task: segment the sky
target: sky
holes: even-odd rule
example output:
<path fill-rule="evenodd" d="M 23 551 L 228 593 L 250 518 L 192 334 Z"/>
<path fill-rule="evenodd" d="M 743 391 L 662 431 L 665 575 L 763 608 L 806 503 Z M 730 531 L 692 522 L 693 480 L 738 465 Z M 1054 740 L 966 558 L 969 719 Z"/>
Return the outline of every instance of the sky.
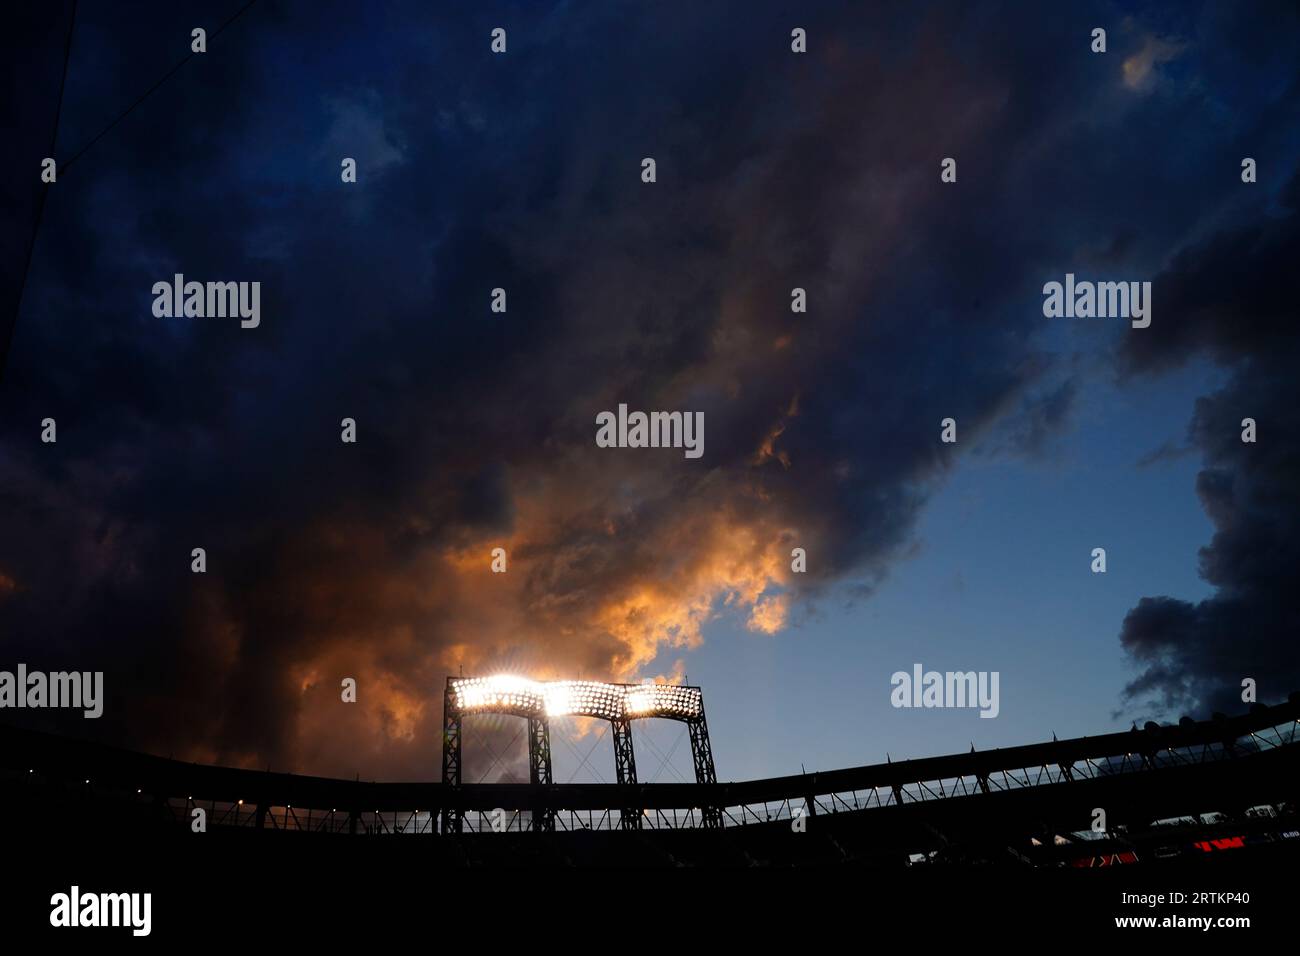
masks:
<path fill-rule="evenodd" d="M 104 671 L 105 716 L 10 710 L 2 718 L 190 760 L 372 779 L 436 779 L 445 677 L 510 672 L 541 679 L 685 680 L 703 687 L 719 779 L 742 779 L 1108 732 L 1146 721 L 1241 711 L 1243 677 L 1269 702 L 1300 688 L 1291 589 L 1300 569 L 1294 270 L 1300 201 L 1300 15 L 1290 4 L 979 4 L 393 3 L 209 2 L 78 6 L 69 44 L 70 4 L 22 13 L 7 50 L 2 341 L 9 342 L 0 387 L 0 669 Z M 1151 323 L 1044 316 L 1043 285 L 1069 274 L 1096 281 L 1151 281 Z M 1000 712 L 892 707 L 891 674 L 913 668 L 1000 673 Z M 596 415 L 618 408 L 703 413 L 705 452 L 596 446 Z M 198 281 L 259 281 L 261 320 L 154 315 L 152 286 L 179 273 Z M 467 740 L 466 780 L 526 777 L 523 737 L 511 719 L 480 717 Z M 603 727 L 568 719 L 554 727 L 557 779 L 610 780 L 613 764 Z M 647 721 L 635 730 L 642 780 L 690 778 L 680 725 Z M 193 28 L 207 29 L 207 52 L 190 55 Z M 56 182 L 39 181 L 44 157 L 57 159 Z M 1257 420 L 1257 442 L 1240 440 L 1244 417 Z M 807 312 L 791 311 L 791 289 L 806 290 Z"/>

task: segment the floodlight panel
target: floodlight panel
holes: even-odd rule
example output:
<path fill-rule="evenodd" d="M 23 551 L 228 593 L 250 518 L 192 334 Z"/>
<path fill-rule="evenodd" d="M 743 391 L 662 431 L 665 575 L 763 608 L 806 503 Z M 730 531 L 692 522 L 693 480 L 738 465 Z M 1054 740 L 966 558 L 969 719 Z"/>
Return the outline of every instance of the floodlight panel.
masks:
<path fill-rule="evenodd" d="M 456 709 L 463 713 L 506 713 L 532 717 L 544 713 L 544 700 L 540 686 L 535 682 L 512 675 L 500 675 L 487 678 L 458 679 L 452 682 L 452 688 L 455 698 Z"/>
<path fill-rule="evenodd" d="M 660 717 L 689 720 L 703 716 L 702 696 L 699 688 L 668 684 L 616 684 L 593 681 L 563 681 L 541 682 L 509 674 L 482 678 L 461 678 L 450 681 L 455 710 L 461 713 L 505 713 L 529 717 L 552 716 L 583 716 L 609 720 Z"/>

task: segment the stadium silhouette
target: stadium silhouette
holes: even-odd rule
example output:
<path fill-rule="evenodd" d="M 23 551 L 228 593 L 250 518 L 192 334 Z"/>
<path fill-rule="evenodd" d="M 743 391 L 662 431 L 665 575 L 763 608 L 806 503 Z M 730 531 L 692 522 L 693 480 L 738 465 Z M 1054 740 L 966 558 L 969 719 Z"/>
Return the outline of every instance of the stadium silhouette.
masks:
<path fill-rule="evenodd" d="M 416 848 L 422 863 L 454 865 L 857 865 L 892 868 L 1003 864 L 1010 867 L 1086 867 L 1220 859 L 1288 860 L 1300 845 L 1296 790 L 1300 775 L 1300 693 L 1275 706 L 1252 705 L 1248 712 L 1089 737 L 741 782 L 716 782 L 700 688 L 564 682 L 503 687 L 490 681 L 449 679 L 444 699 L 443 782 L 379 783 L 195 764 L 10 726 L 0 727 L 0 806 L 11 818 L 65 813 L 104 834 L 189 839 L 196 809 L 203 809 L 208 840 L 328 842 L 366 836 Z M 506 713 L 529 720 L 530 783 L 460 783 L 461 723 L 466 713 Z M 612 721 L 618 784 L 557 784 L 551 779 L 548 716 L 580 714 Z M 646 716 L 682 720 L 690 728 L 697 783 L 639 783 L 636 779 L 630 722 Z"/>

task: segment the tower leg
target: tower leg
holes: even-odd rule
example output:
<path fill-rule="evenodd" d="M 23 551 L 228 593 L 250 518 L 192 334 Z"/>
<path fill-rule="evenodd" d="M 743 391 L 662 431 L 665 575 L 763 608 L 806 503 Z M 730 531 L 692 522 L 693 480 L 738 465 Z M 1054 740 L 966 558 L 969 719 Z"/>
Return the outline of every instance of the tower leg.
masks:
<path fill-rule="evenodd" d="M 624 718 L 611 720 L 616 764 L 616 782 L 621 785 L 632 786 L 637 785 L 637 780 L 630 720 Z M 620 828 L 626 830 L 641 829 L 642 808 L 624 806 L 621 811 Z"/>
<path fill-rule="evenodd" d="M 538 718 L 529 718 L 529 741 L 530 783 L 535 787 L 550 787 L 552 783 L 552 768 L 548 721 L 543 717 Z M 554 829 L 554 818 L 550 808 L 539 803 L 533 810 L 532 829 L 536 831 L 550 831 Z"/>
<path fill-rule="evenodd" d="M 697 784 L 716 784 L 716 775 L 706 721 L 702 708 L 699 716 L 687 722 L 689 732 L 696 779 Z M 721 807 L 701 807 L 703 827 L 708 828 L 722 828 Z"/>
<path fill-rule="evenodd" d="M 461 786 L 462 750 L 462 718 L 457 707 L 449 676 L 444 696 L 444 714 L 442 772 L 442 783 L 449 798 Z M 461 811 L 444 804 L 441 813 L 441 830 L 444 834 L 462 832 L 463 818 Z"/>

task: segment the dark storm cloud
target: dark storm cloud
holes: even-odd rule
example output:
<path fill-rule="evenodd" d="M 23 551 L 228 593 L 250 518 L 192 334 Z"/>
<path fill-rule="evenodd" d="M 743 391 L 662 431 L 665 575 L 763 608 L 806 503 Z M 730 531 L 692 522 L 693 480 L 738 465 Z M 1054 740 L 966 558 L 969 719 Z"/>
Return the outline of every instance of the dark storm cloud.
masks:
<path fill-rule="evenodd" d="M 1200 551 L 1200 575 L 1217 590 L 1210 598 L 1194 603 L 1172 597 L 1145 598 L 1126 616 L 1120 636 L 1124 648 L 1144 670 L 1124 691 L 1129 702 L 1149 702 L 1164 712 L 1206 704 L 1228 711 L 1241 708 L 1241 680 L 1254 678 L 1262 700 L 1275 700 L 1300 687 L 1300 657 L 1294 648 L 1300 616 L 1293 585 L 1300 576 L 1300 430 L 1295 415 L 1300 348 L 1295 329 L 1297 313 L 1293 273 L 1300 250 L 1300 168 L 1280 192 L 1281 213 L 1275 214 L 1256 208 L 1248 221 L 1219 232 L 1181 253 L 1155 282 L 1154 294 L 1177 320 L 1151 336 L 1131 336 L 1122 355 L 1128 375 L 1143 375 L 1204 354 L 1231 371 L 1225 387 L 1197 401 L 1190 431 L 1191 442 L 1204 458 L 1196 490 L 1216 530 L 1211 542 Z M 1257 442 L 1242 442 L 1243 418 L 1257 422 Z"/>
<path fill-rule="evenodd" d="M 1233 190 L 1205 208 L 1213 211 L 1154 280 L 1154 301 L 1168 320 L 1125 338 L 1119 361 L 1125 379 L 1155 375 L 1195 359 L 1210 359 L 1228 372 L 1225 386 L 1197 401 L 1189 428 L 1189 444 L 1204 459 L 1196 489 L 1216 532 L 1200 553 L 1200 575 L 1216 590 L 1210 598 L 1194 603 L 1171 596 L 1143 598 L 1124 619 L 1120 643 L 1143 670 L 1124 690 L 1128 708 L 1150 707 L 1166 716 L 1211 707 L 1230 712 L 1241 709 L 1241 680 L 1254 678 L 1262 700 L 1275 700 L 1300 687 L 1300 664 L 1294 649 L 1298 615 L 1291 593 L 1300 565 L 1296 534 L 1300 520 L 1300 429 L 1296 423 L 1297 313 L 1293 275 L 1300 248 L 1300 173 L 1294 160 L 1300 141 L 1294 106 L 1300 87 L 1294 65 L 1300 53 L 1300 15 L 1293 6 L 1277 6 L 1263 19 L 1236 7 L 1213 4 L 1199 8 L 1186 29 L 1197 36 L 1193 51 L 1202 76 L 1190 101 L 1210 119 L 1221 149 L 1213 170 Z M 1240 183 L 1236 171 L 1246 155 L 1256 159 L 1264 173 L 1254 185 Z M 1240 441 L 1244 417 L 1258 421 L 1259 441 L 1252 445 Z"/>
<path fill-rule="evenodd" d="M 1033 451 L 1066 422 L 1077 385 L 1039 347 L 1041 282 L 1107 235 L 1106 261 L 1172 247 L 1188 222 L 1151 214 L 1138 235 L 1104 211 L 1122 205 L 1127 220 L 1170 208 L 1201 172 L 1188 166 L 1163 185 L 1133 185 L 1131 171 L 1172 140 L 1198 155 L 1197 112 L 1161 116 L 1122 80 L 1121 58 L 1144 47 L 1142 23 L 1115 31 L 1113 62 L 1086 55 L 1087 19 L 935 9 L 868 14 L 834 3 L 804 13 L 813 53 L 789 54 L 789 13 L 779 7 L 524 6 L 510 12 L 510 54 L 487 53 L 490 16 L 410 6 L 316 10 L 264 0 L 70 168 L 52 194 L 5 387 L 0 452 L 0 610 L 7 660 L 105 670 L 109 703 L 96 731 L 134 745 L 214 760 L 383 776 L 428 777 L 439 734 L 436 687 L 461 666 L 607 678 L 666 673 L 721 608 L 762 634 L 780 631 L 794 602 L 846 577 L 869 588 L 909 546 L 918 511 L 956 459 L 938 440 L 941 418 L 958 418 L 963 443 L 1009 435 L 1011 451 Z M 200 10 L 169 7 L 165 20 L 88 11 L 69 81 L 67 142 L 81 145 L 171 66 Z M 595 448 L 594 415 L 618 405 L 705 412 L 705 459 Z M 261 281 L 263 324 L 153 318 L 149 288 L 172 276 Z M 37 421 L 59 418 L 58 446 L 39 445 Z M 939 159 L 959 157 L 959 186 L 939 183 Z M 790 548 L 810 552 L 806 580 L 789 575 Z M 339 705 L 341 677 L 359 678 L 359 704 Z M 339 183 L 341 156 L 358 158 L 358 184 Z M 488 573 L 494 546 L 509 549 L 509 573 Z M 189 573 L 190 548 L 208 549 L 208 574 Z M 488 312 L 490 289 L 508 289 L 508 314 Z M 658 159 L 658 183 L 639 182 L 641 157 Z M 338 442 L 342 417 L 357 419 L 359 443 Z M 790 313 L 792 287 L 808 289 L 809 313 Z"/>

